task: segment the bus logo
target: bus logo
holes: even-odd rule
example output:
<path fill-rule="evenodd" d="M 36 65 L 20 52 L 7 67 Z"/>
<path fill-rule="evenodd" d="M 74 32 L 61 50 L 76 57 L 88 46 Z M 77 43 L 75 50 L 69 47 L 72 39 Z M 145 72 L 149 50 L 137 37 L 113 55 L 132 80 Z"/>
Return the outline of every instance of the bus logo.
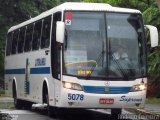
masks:
<path fill-rule="evenodd" d="M 110 84 L 109 80 L 108 82 L 107 80 L 104 84 L 105 86 L 109 86 Z"/>
<path fill-rule="evenodd" d="M 107 81 L 104 83 L 105 86 L 104 90 L 107 94 L 109 91 L 109 87 L 110 83 L 111 82 Z"/>

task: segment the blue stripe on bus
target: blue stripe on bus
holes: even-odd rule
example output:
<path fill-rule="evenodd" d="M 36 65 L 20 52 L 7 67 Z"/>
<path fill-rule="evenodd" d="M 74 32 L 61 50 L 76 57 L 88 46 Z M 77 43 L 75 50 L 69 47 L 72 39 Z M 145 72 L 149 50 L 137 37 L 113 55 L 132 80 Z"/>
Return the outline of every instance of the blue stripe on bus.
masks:
<path fill-rule="evenodd" d="M 38 68 L 30 68 L 30 74 L 50 74 L 50 67 L 40 67 Z M 5 74 L 25 74 L 25 68 L 21 68 L 17 69 L 7 69 L 5 70 Z"/>
<path fill-rule="evenodd" d="M 30 70 L 30 74 L 50 74 L 50 67 L 41 67 L 37 68 L 31 68 Z"/>
<path fill-rule="evenodd" d="M 25 74 L 25 68 L 20 68 L 22 69 L 7 69 L 5 70 L 5 74 Z"/>
<path fill-rule="evenodd" d="M 113 86 L 106 88 L 108 87 L 102 86 L 83 86 L 84 90 L 84 92 L 91 93 L 106 94 L 121 94 L 124 93 L 122 94 L 127 93 L 130 91 L 131 87 L 111 87 Z"/>

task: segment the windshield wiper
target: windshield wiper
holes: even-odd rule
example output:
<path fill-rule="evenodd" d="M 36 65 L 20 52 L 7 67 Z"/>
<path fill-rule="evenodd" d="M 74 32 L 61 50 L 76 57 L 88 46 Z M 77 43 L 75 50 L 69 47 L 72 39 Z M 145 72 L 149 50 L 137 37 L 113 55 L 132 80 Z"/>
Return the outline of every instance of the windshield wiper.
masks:
<path fill-rule="evenodd" d="M 117 65 L 118 69 L 123 76 L 125 80 L 126 79 L 127 81 L 128 77 L 128 76 L 126 72 L 125 73 L 125 69 L 124 71 L 123 69 L 119 62 L 117 60 L 116 62 L 115 56 L 112 55 L 114 61 Z M 89 71 L 91 71 L 90 74 L 89 73 L 86 77 L 86 79 L 89 79 L 91 76 L 93 72 L 96 67 L 96 64 L 94 64 Z M 101 59 L 102 59 L 105 52 L 104 50 L 102 51 L 101 52 L 96 60 L 97 62 L 98 64 Z"/>
<path fill-rule="evenodd" d="M 96 64 L 95 64 L 93 65 L 92 65 L 91 69 L 88 71 L 91 71 L 90 74 L 87 74 L 86 79 L 89 79 L 91 76 L 93 72 L 96 67 Z M 101 59 L 102 59 L 105 52 L 103 49 L 103 52 L 102 50 L 96 60 L 96 61 L 98 64 Z"/>
<path fill-rule="evenodd" d="M 112 53 L 113 61 L 117 64 L 118 68 L 119 72 L 120 71 L 124 78 L 124 79 L 128 79 L 128 75 L 126 73 L 124 69 L 123 71 L 123 68 L 120 64 L 116 59 L 114 55 Z"/>

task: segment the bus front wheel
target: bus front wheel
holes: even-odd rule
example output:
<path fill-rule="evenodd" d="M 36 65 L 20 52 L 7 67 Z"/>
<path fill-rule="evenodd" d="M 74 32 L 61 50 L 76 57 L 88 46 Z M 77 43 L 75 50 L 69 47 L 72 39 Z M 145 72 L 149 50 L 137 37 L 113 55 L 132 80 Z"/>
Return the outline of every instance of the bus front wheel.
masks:
<path fill-rule="evenodd" d="M 13 83 L 13 93 L 14 105 L 16 109 L 22 109 L 22 101 L 18 99 L 17 98 L 17 93 L 15 83 Z"/>
<path fill-rule="evenodd" d="M 45 99 L 44 103 L 48 104 L 47 105 L 47 112 L 48 116 L 53 117 L 55 117 L 56 119 L 57 115 L 57 111 L 55 107 L 50 106 L 49 102 L 49 98 L 48 91 L 47 89 L 44 94 L 45 94 Z"/>

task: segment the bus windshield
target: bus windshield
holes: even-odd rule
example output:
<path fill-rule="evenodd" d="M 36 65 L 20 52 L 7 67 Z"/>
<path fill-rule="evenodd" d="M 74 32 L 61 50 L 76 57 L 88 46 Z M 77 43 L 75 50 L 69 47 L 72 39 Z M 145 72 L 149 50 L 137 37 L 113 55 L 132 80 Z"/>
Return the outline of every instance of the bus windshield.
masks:
<path fill-rule="evenodd" d="M 64 67 L 63 74 L 77 77 L 81 77 L 85 79 L 112 79 L 129 80 L 144 77 L 146 76 L 146 62 L 145 41 L 144 32 L 142 19 L 140 14 L 123 13 L 91 12 L 79 12 L 65 12 L 65 39 L 63 47 L 64 60 Z"/>

